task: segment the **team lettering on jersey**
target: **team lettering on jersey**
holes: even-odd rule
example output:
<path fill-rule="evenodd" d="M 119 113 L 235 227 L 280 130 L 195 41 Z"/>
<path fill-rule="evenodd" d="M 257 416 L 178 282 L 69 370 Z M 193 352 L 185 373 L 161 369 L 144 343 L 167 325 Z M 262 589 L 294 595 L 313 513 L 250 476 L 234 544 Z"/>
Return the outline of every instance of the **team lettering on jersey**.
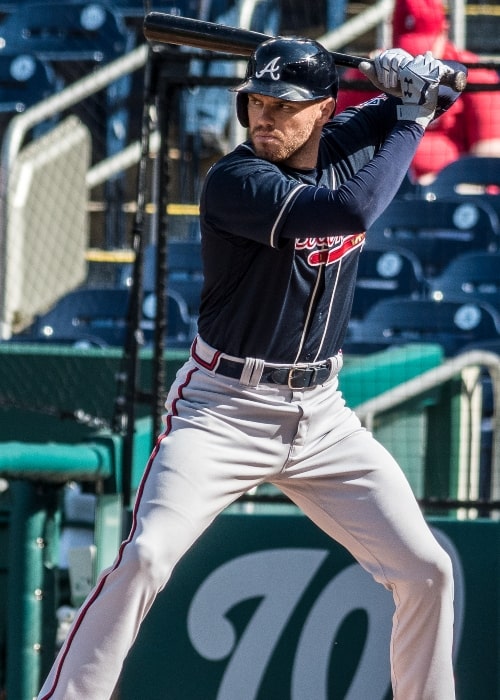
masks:
<path fill-rule="evenodd" d="M 315 266 L 329 265 L 339 260 L 343 257 L 362 245 L 365 240 L 365 232 L 346 236 L 313 237 L 297 239 L 295 245 L 295 250 L 311 250 L 307 258 L 310 265 Z"/>

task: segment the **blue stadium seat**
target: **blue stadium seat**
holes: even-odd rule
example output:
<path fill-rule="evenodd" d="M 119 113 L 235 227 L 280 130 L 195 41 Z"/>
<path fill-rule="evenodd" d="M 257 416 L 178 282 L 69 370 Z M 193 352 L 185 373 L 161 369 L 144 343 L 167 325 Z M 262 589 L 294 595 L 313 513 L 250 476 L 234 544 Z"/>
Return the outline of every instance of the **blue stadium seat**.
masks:
<path fill-rule="evenodd" d="M 130 290 L 125 288 L 80 288 L 69 293 L 63 297 L 46 313 L 37 317 L 31 327 L 24 332 L 12 338 L 12 342 L 36 342 L 104 347 L 110 346 L 122 347 L 126 344 L 129 322 Z M 196 332 L 196 327 L 187 310 L 186 304 L 175 291 L 167 292 L 167 329 L 165 341 L 167 347 L 189 347 Z M 147 294 L 143 300 L 141 328 L 144 338 L 144 345 L 152 345 L 154 338 L 154 321 L 156 304 L 154 294 Z"/>
<path fill-rule="evenodd" d="M 198 0 L 155 0 L 151 9 L 157 12 L 163 12 L 171 14 L 177 14 L 182 16 L 197 17 L 199 9 L 199 4 Z M 143 19 L 145 12 L 144 0 L 102 0 L 103 4 L 107 4 L 111 6 L 125 18 L 133 18 L 137 17 Z"/>
<path fill-rule="evenodd" d="M 364 318 L 352 328 L 344 345 L 344 352 L 354 354 L 366 354 L 382 350 L 392 346 L 413 343 L 434 343 L 442 346 L 445 356 L 452 356 L 458 353 L 464 346 L 500 338 L 500 313 L 492 307 L 482 302 L 444 301 L 440 302 L 430 299 L 411 299 L 401 297 L 382 300 L 370 309 Z"/>
<path fill-rule="evenodd" d="M 81 288 L 73 291 L 62 297 L 50 310 L 36 318 L 34 324 L 18 340 L 44 341 L 58 343 L 85 344 L 101 346 L 123 346 L 127 333 L 127 321 L 130 291 L 122 289 Z"/>
<path fill-rule="evenodd" d="M 48 0 L 44 2 L 21 2 L 17 10 L 6 15 L 0 26 L 1 43 L 0 55 L 11 55 L 26 54 L 34 56 L 50 64 L 65 87 L 88 74 L 97 68 L 124 55 L 136 45 L 136 33 L 129 29 L 123 19 L 108 5 L 98 2 Z M 120 78 L 106 88 L 84 100 L 72 110 L 92 132 L 92 158 L 94 163 L 123 150 L 131 129 L 130 108 L 129 100 L 132 87 L 132 77 L 128 75 Z M 107 203 L 105 240 L 111 240 L 124 226 L 123 202 L 124 176 L 120 175 L 106 183 L 105 195 Z"/>
<path fill-rule="evenodd" d="M 412 252 L 401 248 L 386 246 L 364 247 L 359 259 L 355 291 L 351 316 L 351 322 L 364 317 L 369 309 L 379 300 L 396 296 L 423 297 L 425 293 L 426 283 L 419 260 Z"/>
<path fill-rule="evenodd" d="M 60 85 L 51 66 L 41 59 L 29 54 L 23 54 L 6 56 L 0 53 L 0 113 L 14 114 L 23 112 L 29 107 L 51 95 L 57 90 Z"/>
<path fill-rule="evenodd" d="M 0 25 L 2 40 L 0 47 L 0 56 L 32 55 L 49 64 L 63 83 L 67 85 L 88 74 L 97 67 L 123 55 L 135 46 L 135 35 L 128 30 L 124 22 L 110 7 L 98 2 L 66 2 L 47 0 L 47 2 L 22 2 L 16 11 L 7 15 Z M 107 154 L 116 153 L 122 144 L 123 138 L 116 143 L 116 134 L 127 133 L 127 113 L 122 109 L 130 91 L 130 77 L 117 80 L 108 88 L 105 97 L 88 98 L 82 106 L 79 115 L 95 135 L 101 133 L 101 145 Z M 120 125 L 113 123 L 119 119 Z"/>
<path fill-rule="evenodd" d="M 22 54 L 10 56 L 0 54 L 0 133 L 3 133 L 8 124 L 13 117 L 58 91 L 60 83 L 50 65 L 35 56 L 28 54 Z M 47 124 L 40 125 L 40 127 L 34 130 L 34 135 L 37 136 L 44 132 L 54 121 L 50 120 Z"/>
<path fill-rule="evenodd" d="M 394 200 L 370 228 L 367 232 L 367 247 L 391 244 L 412 251 L 420 261 L 425 276 L 429 278 L 438 275 L 453 258 L 463 253 L 474 251 L 493 251 L 498 249 L 500 242 L 500 229 L 498 217 L 493 209 L 484 204 L 457 197 L 455 199 L 430 201 L 424 199 Z"/>
<path fill-rule="evenodd" d="M 201 291 L 203 283 L 203 277 L 201 257 L 201 241 L 173 240 L 168 243 L 167 264 L 169 290 L 177 292 L 187 305 L 190 316 L 197 316 L 201 297 Z M 143 283 L 146 292 L 153 292 L 155 288 L 156 268 L 156 245 L 151 245 L 146 247 L 144 254 Z M 120 277 L 120 286 L 130 287 L 132 283 L 133 268 L 132 264 L 123 266 Z"/>
<path fill-rule="evenodd" d="M 190 346 L 196 334 L 196 323 L 189 313 L 187 305 L 184 299 L 177 291 L 169 289 L 167 295 L 167 331 L 165 340 L 167 348 L 185 348 Z M 152 292 L 145 295 L 143 303 L 143 321 L 142 326 L 145 336 L 146 343 L 152 343 L 154 338 L 154 321 L 156 310 L 156 295 Z"/>
<path fill-rule="evenodd" d="M 95 65 L 104 63 L 120 56 L 127 50 L 129 37 L 126 27 L 112 10 L 101 3 L 77 2 L 29 2 L 21 3 L 16 11 L 8 14 L 0 26 L 3 41 L 0 50 L 1 55 L 31 54 L 50 62 L 66 77 L 73 79 L 88 68 L 87 64 Z M 69 63 L 73 71 L 68 74 Z"/>
<path fill-rule="evenodd" d="M 201 241 L 170 241 L 168 249 L 168 283 L 169 289 L 177 291 L 186 302 L 190 315 L 194 317 L 198 315 L 203 283 L 203 276 L 201 254 Z"/>
<path fill-rule="evenodd" d="M 474 252 L 461 255 L 454 259 L 449 264 L 439 276 L 429 281 L 429 295 L 436 300 L 459 299 L 466 301 L 481 301 L 489 303 L 500 311 L 500 252 L 489 253 L 485 252 Z"/>
<path fill-rule="evenodd" d="M 463 156 L 448 165 L 438 172 L 433 182 L 421 188 L 421 197 L 431 200 L 461 197 L 471 201 L 484 202 L 494 208 L 500 217 L 500 157 Z"/>

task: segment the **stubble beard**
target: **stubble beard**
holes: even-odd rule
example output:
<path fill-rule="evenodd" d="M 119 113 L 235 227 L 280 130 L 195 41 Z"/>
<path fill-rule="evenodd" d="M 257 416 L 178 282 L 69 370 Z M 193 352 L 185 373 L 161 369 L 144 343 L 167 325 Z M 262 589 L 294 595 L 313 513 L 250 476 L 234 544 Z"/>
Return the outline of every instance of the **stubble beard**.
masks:
<path fill-rule="evenodd" d="M 251 135 L 252 143 L 257 156 L 274 163 L 278 163 L 286 161 L 292 156 L 298 153 L 307 140 L 307 136 L 300 132 L 296 134 L 291 138 L 285 141 L 284 137 L 277 134 L 273 131 L 268 132 L 262 129 L 253 129 Z M 256 142 L 254 137 L 260 134 L 267 134 L 276 136 L 276 139 L 269 143 Z"/>

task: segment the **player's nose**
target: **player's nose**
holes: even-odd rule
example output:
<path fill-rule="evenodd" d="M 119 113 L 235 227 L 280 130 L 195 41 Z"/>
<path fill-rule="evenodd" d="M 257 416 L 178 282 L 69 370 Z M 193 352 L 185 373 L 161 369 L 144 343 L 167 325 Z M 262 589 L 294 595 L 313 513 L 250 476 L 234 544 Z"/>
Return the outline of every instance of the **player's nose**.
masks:
<path fill-rule="evenodd" d="M 273 123 L 274 120 L 272 106 L 263 104 L 259 109 L 257 113 L 257 119 L 258 123 L 263 124 L 268 124 Z"/>

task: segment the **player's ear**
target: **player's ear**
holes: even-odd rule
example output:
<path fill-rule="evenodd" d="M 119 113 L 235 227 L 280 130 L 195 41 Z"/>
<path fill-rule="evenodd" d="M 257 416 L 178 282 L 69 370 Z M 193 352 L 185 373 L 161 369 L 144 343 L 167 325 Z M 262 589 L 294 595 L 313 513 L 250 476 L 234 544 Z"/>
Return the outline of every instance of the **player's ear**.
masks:
<path fill-rule="evenodd" d="M 335 112 L 336 104 L 336 98 L 330 97 L 322 101 L 321 106 L 321 118 L 323 123 L 328 122 L 333 116 Z"/>
<path fill-rule="evenodd" d="M 238 92 L 236 96 L 236 111 L 238 120 L 242 126 L 246 128 L 249 126 L 248 113 L 248 94 L 246 93 Z"/>

